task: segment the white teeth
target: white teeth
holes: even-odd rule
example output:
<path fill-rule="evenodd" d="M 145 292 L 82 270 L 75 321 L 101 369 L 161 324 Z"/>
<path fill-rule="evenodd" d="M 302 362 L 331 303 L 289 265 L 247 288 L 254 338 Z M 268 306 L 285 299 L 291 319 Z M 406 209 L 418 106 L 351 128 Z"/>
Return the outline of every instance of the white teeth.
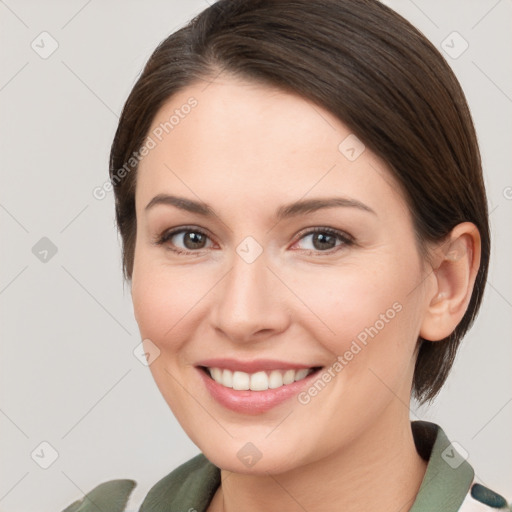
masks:
<path fill-rule="evenodd" d="M 283 386 L 283 377 L 280 371 L 276 370 L 272 370 L 268 379 L 268 388 L 273 389 Z"/>
<path fill-rule="evenodd" d="M 219 368 L 212 368 L 211 367 L 210 372 L 212 376 L 217 382 L 221 382 L 222 378 L 223 371 Z"/>
<path fill-rule="evenodd" d="M 308 375 L 309 371 L 308 369 L 301 369 L 297 371 L 296 370 L 294 380 L 296 381 L 300 380 L 304 378 Z"/>
<path fill-rule="evenodd" d="M 312 368 L 308 369 L 291 370 L 273 370 L 269 372 L 261 371 L 251 374 L 245 372 L 216 368 L 208 368 L 209 373 L 214 380 L 223 386 L 237 390 L 243 390 L 264 391 L 270 389 L 274 389 L 303 379 L 309 375 L 313 370 Z"/>
<path fill-rule="evenodd" d="M 225 387 L 233 388 L 233 374 L 230 370 L 224 369 L 222 373 L 222 379 L 217 382 L 221 382 Z M 213 374 L 212 377 L 213 379 Z"/>
<path fill-rule="evenodd" d="M 232 385 L 233 389 L 238 390 L 249 390 L 250 384 L 250 375 L 244 372 L 236 371 L 233 374 Z M 225 372 L 228 370 L 224 370 Z"/>
<path fill-rule="evenodd" d="M 268 375 L 263 371 L 258 372 L 250 375 L 250 389 L 254 391 L 268 390 Z"/>
<path fill-rule="evenodd" d="M 287 385 L 292 383 L 295 379 L 295 370 L 287 370 L 284 375 L 283 378 L 283 384 Z"/>

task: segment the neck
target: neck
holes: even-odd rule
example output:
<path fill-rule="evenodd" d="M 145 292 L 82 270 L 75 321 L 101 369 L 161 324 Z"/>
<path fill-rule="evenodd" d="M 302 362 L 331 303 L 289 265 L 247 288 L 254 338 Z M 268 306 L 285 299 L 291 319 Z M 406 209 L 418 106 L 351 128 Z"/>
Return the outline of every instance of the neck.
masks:
<path fill-rule="evenodd" d="M 396 412 L 387 416 L 392 420 L 381 419 L 354 442 L 330 456 L 285 473 L 262 475 L 239 474 L 221 470 L 222 482 L 209 508 L 209 512 L 229 512 L 240 510 L 247 512 L 267 511 L 312 512 L 359 512 L 363 510 L 378 510 L 382 512 L 408 512 L 412 506 L 428 465 L 417 453 L 408 415 L 401 414 L 398 423 Z"/>

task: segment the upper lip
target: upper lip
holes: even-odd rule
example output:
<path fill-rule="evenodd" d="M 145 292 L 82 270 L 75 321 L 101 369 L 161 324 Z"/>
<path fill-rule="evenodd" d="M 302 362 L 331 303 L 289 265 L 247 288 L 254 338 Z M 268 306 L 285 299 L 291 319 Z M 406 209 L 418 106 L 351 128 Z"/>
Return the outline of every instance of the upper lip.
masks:
<path fill-rule="evenodd" d="M 305 364 L 267 359 L 256 359 L 248 361 L 239 360 L 228 358 L 213 358 L 200 361 L 197 365 L 212 368 L 216 368 L 227 369 L 233 371 L 240 371 L 248 373 L 255 373 L 259 371 L 267 371 L 282 369 L 308 369 L 320 366 L 318 365 Z"/>

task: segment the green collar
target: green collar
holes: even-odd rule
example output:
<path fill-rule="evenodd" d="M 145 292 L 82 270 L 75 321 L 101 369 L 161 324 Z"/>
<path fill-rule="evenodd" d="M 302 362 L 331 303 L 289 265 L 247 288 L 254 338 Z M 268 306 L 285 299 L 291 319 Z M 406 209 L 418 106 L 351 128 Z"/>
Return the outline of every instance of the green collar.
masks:
<path fill-rule="evenodd" d="M 416 447 L 421 457 L 429 463 L 418 493 L 410 512 L 457 512 L 469 490 L 474 476 L 473 468 L 453 447 L 442 429 L 436 424 L 425 421 L 412 421 L 411 426 Z M 205 512 L 221 482 L 220 469 L 211 463 L 203 454 L 199 454 L 169 474 L 152 487 L 138 512 L 173 512 L 194 510 L 198 512 Z"/>
<path fill-rule="evenodd" d="M 436 424 L 425 421 L 412 421 L 411 426 L 417 450 L 421 457 L 428 462 L 427 469 L 412 507 L 409 512 L 436 512 L 441 510 L 445 512 L 457 512 L 471 487 L 474 475 L 474 471 L 470 464 L 466 461 L 451 443 L 442 429 Z"/>

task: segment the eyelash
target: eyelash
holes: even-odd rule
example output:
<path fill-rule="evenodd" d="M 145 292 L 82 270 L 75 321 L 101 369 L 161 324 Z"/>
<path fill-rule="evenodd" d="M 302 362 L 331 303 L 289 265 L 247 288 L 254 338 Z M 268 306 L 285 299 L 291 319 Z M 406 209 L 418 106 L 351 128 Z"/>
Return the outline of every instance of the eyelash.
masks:
<path fill-rule="evenodd" d="M 343 242 L 343 243 L 329 250 L 324 251 L 303 249 L 308 254 L 326 254 L 330 255 L 344 247 L 353 245 L 355 241 L 353 237 L 345 233 L 332 228 L 322 227 L 317 227 L 298 234 L 300 235 L 299 240 L 311 234 L 320 233 L 331 235 L 336 237 Z M 201 229 L 193 226 L 184 226 L 170 231 L 164 232 L 155 239 L 154 244 L 160 246 L 165 244 L 175 235 L 185 232 L 191 232 L 198 233 L 209 238 L 208 234 Z M 191 255 L 200 256 L 201 249 L 194 251 L 190 251 L 168 247 L 171 251 L 181 255 Z"/>

